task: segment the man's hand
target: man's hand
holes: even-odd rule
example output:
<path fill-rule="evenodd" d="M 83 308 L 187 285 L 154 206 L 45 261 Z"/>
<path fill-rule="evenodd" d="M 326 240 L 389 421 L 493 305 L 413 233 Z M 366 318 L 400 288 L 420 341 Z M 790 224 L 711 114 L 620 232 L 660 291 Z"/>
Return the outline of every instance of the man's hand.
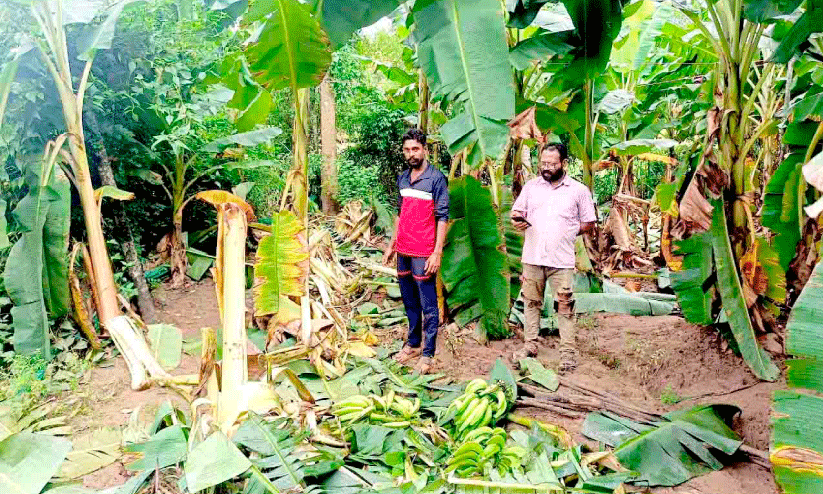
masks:
<path fill-rule="evenodd" d="M 389 264 L 392 256 L 394 253 L 394 248 L 390 246 L 391 247 L 388 247 L 384 253 L 382 260 L 382 264 L 386 266 L 390 266 Z"/>
<path fill-rule="evenodd" d="M 430 276 L 431 275 L 436 274 L 440 267 L 442 254 L 438 252 L 433 252 L 428 258 L 425 264 L 425 274 Z"/>
<path fill-rule="evenodd" d="M 515 221 L 515 218 L 524 218 L 521 212 L 515 211 L 511 211 L 511 223 L 516 230 L 520 232 L 525 232 L 529 226 L 526 222 L 522 221 Z"/>
<path fill-rule="evenodd" d="M 584 235 L 593 234 L 595 231 L 595 223 L 593 222 L 585 222 L 580 224 L 579 233 L 580 235 Z"/>

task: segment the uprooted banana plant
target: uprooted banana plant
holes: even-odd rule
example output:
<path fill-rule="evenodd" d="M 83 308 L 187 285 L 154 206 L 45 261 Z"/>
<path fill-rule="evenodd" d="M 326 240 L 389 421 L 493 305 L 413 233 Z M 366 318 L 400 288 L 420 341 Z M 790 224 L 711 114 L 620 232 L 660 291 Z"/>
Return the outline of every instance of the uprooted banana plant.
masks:
<path fill-rule="evenodd" d="M 98 309 L 101 323 L 108 331 L 128 364 L 133 389 L 143 389 L 150 384 L 149 376 L 164 378 L 168 376 L 153 357 L 141 333 L 128 318 L 121 314 L 117 297 L 117 291 L 103 233 L 99 206 L 95 196 L 84 137 L 83 118 L 83 106 L 93 59 L 97 49 L 110 48 L 115 31 L 114 27 L 121 12 L 129 0 L 122 0 L 111 5 L 95 4 L 92 8 L 86 5 L 81 6 L 70 0 L 25 0 L 20 2 L 28 7 L 31 15 L 39 27 L 34 39 L 35 45 L 55 85 L 60 101 L 67 132 L 47 145 L 39 183 L 35 184 L 38 192 L 52 185 L 48 178 L 59 175 L 52 170 L 59 165 L 64 175 L 77 189 L 83 213 L 90 254 L 89 259 L 95 283 L 93 287 L 100 302 Z M 97 17 L 103 17 L 104 21 L 87 30 L 78 42 L 78 59 L 84 62 L 81 74 L 72 73 L 69 59 L 65 25 L 72 23 L 90 24 Z M 61 262 L 62 280 L 54 280 L 51 291 L 60 290 L 62 300 L 68 300 L 68 281 L 65 262 L 53 260 L 66 258 L 68 244 L 64 243 L 46 256 L 48 267 Z M 18 310 L 29 310 L 38 332 L 44 331 L 44 302 L 50 295 L 34 296 L 16 302 Z M 8 85 L 14 80 L 15 72 L 13 62 L 2 76 L 3 88 L 0 92 L 0 116 L 8 97 Z M 37 221 L 43 221 L 47 214 L 40 199 L 35 199 L 32 203 Z M 45 332 L 36 346 L 49 357 Z M 39 266 L 31 280 L 43 280 L 43 271 Z M 41 225 L 35 228 L 34 236 L 40 236 L 44 232 Z M 35 350 L 34 346 L 29 346 L 28 351 Z"/>

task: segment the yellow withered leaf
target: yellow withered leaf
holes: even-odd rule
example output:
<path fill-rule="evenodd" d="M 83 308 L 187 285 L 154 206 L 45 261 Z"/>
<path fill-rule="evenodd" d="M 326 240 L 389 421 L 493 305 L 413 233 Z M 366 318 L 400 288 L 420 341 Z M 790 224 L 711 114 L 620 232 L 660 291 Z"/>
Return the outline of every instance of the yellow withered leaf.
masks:
<path fill-rule="evenodd" d="M 256 221 L 256 216 L 252 207 L 248 203 L 238 196 L 226 191 L 218 190 L 210 190 L 208 191 L 203 191 L 194 196 L 198 199 L 209 203 L 218 208 L 221 204 L 228 203 L 233 203 L 239 205 L 246 214 L 248 222 Z"/>

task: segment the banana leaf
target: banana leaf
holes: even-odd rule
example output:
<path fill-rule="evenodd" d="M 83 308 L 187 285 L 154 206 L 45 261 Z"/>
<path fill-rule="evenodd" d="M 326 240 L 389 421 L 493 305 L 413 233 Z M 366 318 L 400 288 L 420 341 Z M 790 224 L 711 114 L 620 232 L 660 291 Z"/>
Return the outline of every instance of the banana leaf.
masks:
<path fill-rule="evenodd" d="M 238 445 L 256 453 L 262 457 L 255 461 L 255 466 L 261 470 L 266 479 L 252 478 L 251 483 L 262 485 L 268 481 L 281 491 L 298 488 L 302 490 L 307 487 L 304 481 L 305 473 L 305 464 L 297 455 L 295 450 L 297 438 L 287 430 L 277 428 L 275 424 L 266 422 L 258 415 L 251 413 L 249 419 L 242 424 L 232 439 Z"/>
<path fill-rule="evenodd" d="M 671 273 L 671 284 L 686 320 L 695 324 L 707 325 L 713 322 L 711 309 L 712 297 L 711 287 L 713 283 L 713 260 L 711 238 L 709 233 L 698 233 L 684 240 L 675 242 L 676 249 L 675 254 L 683 257 L 682 270 Z"/>
<path fill-rule="evenodd" d="M 819 419 L 823 413 L 823 398 L 810 394 L 823 391 L 823 262 L 818 262 L 809 280 L 795 303 L 786 327 L 786 352 L 798 358 L 788 361 L 787 386 L 795 389 L 775 391 L 773 402 L 771 460 L 774 466 L 775 479 L 786 494 L 805 494 L 818 493 L 823 482 L 823 422 Z"/>
<path fill-rule="evenodd" d="M 321 81 L 331 62 L 331 56 L 329 40 L 319 23 L 313 16 L 308 6 L 294 0 L 263 0 L 252 4 L 243 21 L 250 24 L 260 20 L 265 23 L 258 37 L 246 50 L 246 56 L 249 61 L 249 66 L 257 81 L 269 90 L 312 87 Z"/>
<path fill-rule="evenodd" d="M 701 405 L 691 409 L 671 412 L 663 416 L 663 421 L 651 423 L 638 423 L 606 412 L 589 414 L 584 422 L 581 433 L 587 437 L 604 443 L 615 448 L 614 453 L 623 467 L 641 474 L 633 482 L 649 486 L 676 486 L 694 477 L 723 468 L 723 461 L 737 451 L 743 442 L 730 427 L 733 417 L 740 413 L 740 409 L 730 405 Z"/>
<path fill-rule="evenodd" d="M 30 190 L 16 207 L 14 214 L 23 231 L 20 238 L 11 249 L 4 274 L 5 286 L 14 305 L 11 311 L 13 322 L 15 352 L 23 354 L 41 353 L 46 360 L 51 358 L 48 316 L 59 317 L 68 312 L 70 301 L 67 254 L 70 219 L 70 185 L 68 179 L 56 167 L 53 161 L 49 162 L 44 158 L 38 165 L 27 167 L 26 182 Z"/>
<path fill-rule="evenodd" d="M 236 123 L 240 131 L 253 131 L 257 124 L 265 124 L 273 103 L 270 91 L 291 87 L 293 94 L 300 88 L 312 87 L 322 80 L 331 62 L 331 52 L 329 39 L 312 13 L 310 7 L 296 0 L 264 0 L 254 3 L 242 19 L 246 25 L 263 20 L 263 25 L 245 49 L 244 56 L 225 58 L 219 72 L 224 75 L 220 82 L 235 92 L 228 106 L 240 110 Z M 243 1 L 232 3 L 244 11 L 246 5 Z"/>
<path fill-rule="evenodd" d="M 188 454 L 184 467 L 186 484 L 189 492 L 197 492 L 212 487 L 239 476 L 251 467 L 251 461 L 220 431 L 216 431 L 198 445 Z"/>
<path fill-rule="evenodd" d="M 496 159 L 508 141 L 509 131 L 506 123 L 514 117 L 515 100 L 511 66 L 509 62 L 504 18 L 500 3 L 496 0 L 437 0 L 439 1 L 416 2 L 412 12 L 415 25 L 414 37 L 417 44 L 418 62 L 427 79 L 433 97 L 455 103 L 457 107 L 456 116 L 441 127 L 441 134 L 452 155 L 468 148 L 467 162 L 475 169 L 484 163 L 486 157 Z"/>
<path fill-rule="evenodd" d="M 717 285 L 723 308 L 729 323 L 730 327 L 743 358 L 758 378 L 769 381 L 775 381 L 781 373 L 766 352 L 760 347 L 750 318 L 730 240 L 722 200 L 717 200 L 713 202 L 714 210 L 711 235 L 717 275 Z"/>
<path fill-rule="evenodd" d="M 70 441 L 50 435 L 21 432 L 12 435 L 0 442 L 0 491 L 5 493 L 26 494 L 39 494 L 51 478 L 58 470 L 72 446 Z"/>
<path fill-rule="evenodd" d="M 504 231 L 507 262 L 508 269 L 510 273 L 510 298 L 513 300 L 517 298 L 520 292 L 521 286 L 520 276 L 522 273 L 522 264 L 521 259 L 524 242 L 524 238 L 523 234 L 517 231 L 511 223 L 511 209 L 514 202 L 513 196 L 509 188 L 505 188 L 503 194 L 501 216 Z"/>
<path fill-rule="evenodd" d="M 335 50 L 347 43 L 355 32 L 364 27 L 371 25 L 398 8 L 399 2 L 395 0 L 315 0 L 313 9 L 330 39 Z"/>
<path fill-rule="evenodd" d="M 499 339 L 508 336 L 509 330 L 506 321 L 509 310 L 509 277 L 506 257 L 503 253 L 503 240 L 499 227 L 499 220 L 491 199 L 491 192 L 482 186 L 479 181 L 469 175 L 451 181 L 449 185 L 450 203 L 450 215 L 454 222 L 449 230 L 442 258 L 442 276 L 447 293 L 447 301 L 450 308 L 463 310 L 478 306 L 482 309 L 479 313 L 478 333 L 483 338 Z"/>
<path fill-rule="evenodd" d="M 801 237 L 800 232 L 801 228 L 799 214 L 803 205 L 798 203 L 804 199 L 798 196 L 798 183 L 802 180 L 801 171 L 805 151 L 797 151 L 787 156 L 769 180 L 766 186 L 761 220 L 763 225 L 771 230 L 774 234 L 772 245 L 777 252 L 780 260 L 780 264 L 784 271 L 787 270 L 796 252 L 796 247 Z"/>
<path fill-rule="evenodd" d="M 63 481 L 77 479 L 117 461 L 122 455 L 121 450 L 122 434 L 119 429 L 110 427 L 94 430 L 82 436 L 77 437 L 72 441 L 73 447 L 67 456 L 56 476 L 58 480 Z"/>
<path fill-rule="evenodd" d="M 0 73 L 0 126 L 2 126 L 6 107 L 8 100 L 12 84 L 15 79 L 19 65 L 19 53 L 18 55 L 6 63 Z"/>
<path fill-rule="evenodd" d="M 307 273 L 307 263 L 308 255 L 304 241 L 300 238 L 303 233 L 302 225 L 294 214 L 289 212 L 281 212 L 272 216 L 271 234 L 260 241 L 257 253 L 257 261 L 254 268 L 256 279 L 255 289 L 256 315 L 264 315 L 277 314 L 281 322 L 300 317 L 299 307 L 288 296 L 299 297 L 303 295 L 304 287 L 303 281 Z"/>

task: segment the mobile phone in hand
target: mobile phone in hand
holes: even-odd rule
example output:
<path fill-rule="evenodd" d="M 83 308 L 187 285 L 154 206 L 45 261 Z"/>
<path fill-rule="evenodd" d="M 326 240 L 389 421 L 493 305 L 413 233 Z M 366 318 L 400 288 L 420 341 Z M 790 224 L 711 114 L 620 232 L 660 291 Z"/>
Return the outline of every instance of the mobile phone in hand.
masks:
<path fill-rule="evenodd" d="M 532 226 L 531 223 L 524 218 L 522 217 L 513 217 L 513 219 L 514 221 L 524 223 L 530 227 Z"/>

